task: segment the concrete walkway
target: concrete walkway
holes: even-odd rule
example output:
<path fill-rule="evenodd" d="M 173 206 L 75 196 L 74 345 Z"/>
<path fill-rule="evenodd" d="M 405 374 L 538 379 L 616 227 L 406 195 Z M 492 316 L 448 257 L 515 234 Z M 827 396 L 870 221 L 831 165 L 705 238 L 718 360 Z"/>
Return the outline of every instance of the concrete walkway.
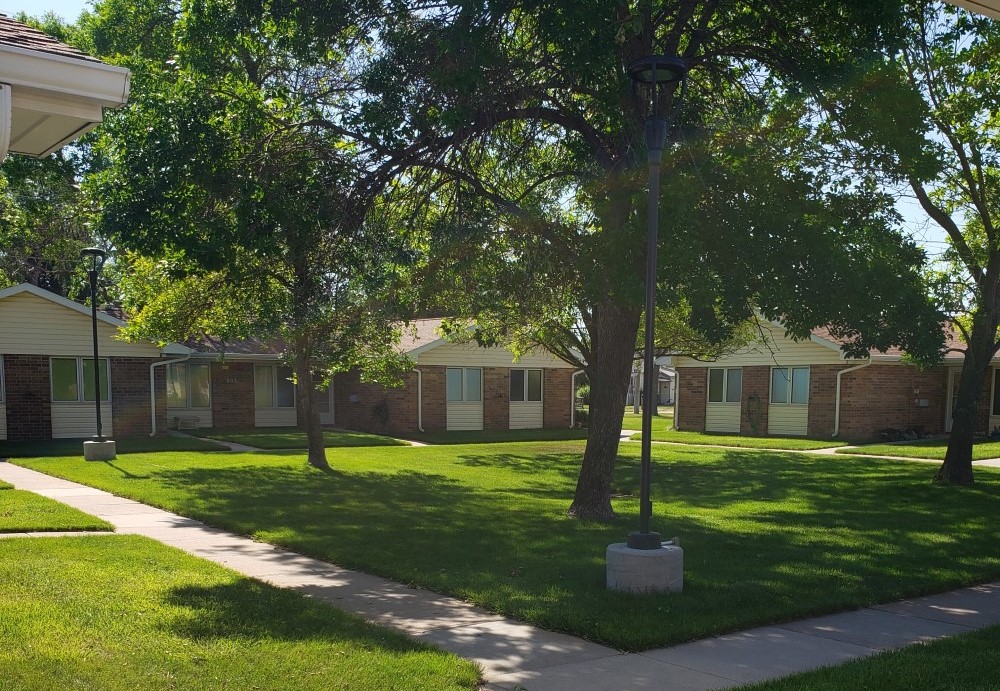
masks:
<path fill-rule="evenodd" d="M 629 655 L 567 635 L 554 633 L 489 613 L 459 600 L 346 569 L 204 525 L 196 521 L 92 488 L 0 461 L 0 480 L 67 504 L 112 523 L 118 532 L 144 535 L 252 577 L 304 593 L 477 662 L 482 666 L 489 690 L 558 691 L 695 691 L 724 688 L 835 664 L 884 650 L 1000 624 L 1000 582 L 923 598 L 775 626 L 763 627 L 664 649 Z"/>

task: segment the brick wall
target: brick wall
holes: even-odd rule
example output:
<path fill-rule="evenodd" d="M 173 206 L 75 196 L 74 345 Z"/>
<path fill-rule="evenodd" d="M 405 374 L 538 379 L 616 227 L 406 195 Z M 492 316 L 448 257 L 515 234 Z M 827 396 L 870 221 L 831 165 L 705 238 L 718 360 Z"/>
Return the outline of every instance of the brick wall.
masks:
<path fill-rule="evenodd" d="M 254 364 L 247 362 L 225 361 L 227 362 L 213 362 L 210 366 L 212 418 L 213 428 L 242 428 L 255 427 Z"/>
<path fill-rule="evenodd" d="M 565 368 L 545 368 L 543 372 L 543 427 L 547 428 L 564 427 L 570 427 L 570 414 L 572 379 L 573 370 Z"/>
<path fill-rule="evenodd" d="M 112 414 L 112 427 L 115 437 L 123 437 L 147 435 L 152 431 L 150 400 L 150 366 L 159 360 L 155 358 L 110 357 L 110 372 Z M 161 433 L 165 431 L 167 422 L 166 411 L 165 367 L 157 367 L 154 372 L 157 400 L 157 430 Z"/>
<path fill-rule="evenodd" d="M 812 365 L 810 368 L 807 433 L 809 436 L 822 437 L 831 437 L 835 424 L 836 376 L 838 371 L 849 368 L 854 365 Z"/>
<path fill-rule="evenodd" d="M 30 440 L 51 438 L 52 431 L 51 416 L 51 394 L 49 360 L 49 356 L 4 354 L 3 358 L 7 425 L 7 439 L 12 440 Z"/>
<path fill-rule="evenodd" d="M 740 433 L 746 435 L 763 436 L 767 434 L 768 426 L 768 408 L 770 397 L 770 374 L 771 368 L 767 366 L 744 366 L 742 370 L 742 391 Z"/>
<path fill-rule="evenodd" d="M 693 431 L 704 431 L 707 396 L 707 367 L 698 367 L 696 368 L 677 368 L 678 384 L 678 399 L 675 411 L 675 420 L 679 429 Z"/>
<path fill-rule="evenodd" d="M 483 402 L 484 406 L 483 415 L 484 430 L 508 430 L 510 423 L 510 395 L 509 368 L 499 368 L 483 367 Z"/>
<path fill-rule="evenodd" d="M 909 429 L 921 429 L 924 433 L 939 434 L 944 431 L 947 377 L 946 368 L 938 367 L 923 371 L 904 365 L 874 365 L 843 375 L 842 384 L 840 437 L 851 440 L 877 439 L 879 431 L 884 428 Z M 810 426 L 810 433 L 825 434 L 832 432 L 832 415 L 829 430 L 814 430 Z M 925 408 L 918 405 L 919 400 L 926 400 L 928 404 Z M 810 423 L 812 423 L 812 401 L 810 401 Z M 835 379 L 829 388 L 835 392 Z M 988 388 L 983 395 L 988 399 Z M 989 412 L 985 402 L 982 407 Z"/>
<path fill-rule="evenodd" d="M 377 433 L 401 434 L 418 432 L 417 373 L 412 371 L 403 374 L 403 386 L 390 388 L 375 384 L 361 382 L 359 371 L 354 370 L 334 376 L 334 425 L 344 428 Z M 420 367 L 422 374 L 423 408 L 423 426 L 425 431 L 438 431 L 446 429 L 445 378 L 445 367 L 437 366 Z M 384 401 L 388 411 L 388 417 L 384 425 L 374 411 Z"/>

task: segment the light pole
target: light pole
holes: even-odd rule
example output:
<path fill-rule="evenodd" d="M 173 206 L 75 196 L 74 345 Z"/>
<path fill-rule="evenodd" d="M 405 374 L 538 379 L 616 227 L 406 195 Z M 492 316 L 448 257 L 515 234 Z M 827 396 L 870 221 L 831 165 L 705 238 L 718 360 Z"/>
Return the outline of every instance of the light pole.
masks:
<path fill-rule="evenodd" d="M 671 115 L 675 117 L 683 101 L 686 86 L 687 64 L 681 57 L 653 55 L 634 61 L 627 68 L 637 105 L 639 96 L 645 96 L 645 92 L 650 92 L 651 109 L 645 123 L 645 138 L 648 157 L 649 179 L 646 266 L 645 342 L 644 347 L 641 459 L 640 530 L 629 533 L 627 547 L 634 549 L 651 550 L 661 548 L 661 534 L 649 530 L 652 507 L 650 496 L 651 421 L 658 371 L 654 365 L 654 319 L 657 263 L 658 203 L 662 154 L 669 123 L 667 115 L 660 113 L 659 103 L 663 89 L 680 92 L 674 101 Z"/>
<path fill-rule="evenodd" d="M 92 438 L 96 442 L 105 442 L 102 431 L 100 373 L 98 343 L 97 304 L 97 280 L 106 258 L 106 251 L 96 247 L 89 247 L 81 250 L 80 255 L 84 260 L 90 262 L 87 271 L 89 276 L 91 296 L 92 310 L 93 356 L 96 415 L 96 424 L 97 434 Z"/>

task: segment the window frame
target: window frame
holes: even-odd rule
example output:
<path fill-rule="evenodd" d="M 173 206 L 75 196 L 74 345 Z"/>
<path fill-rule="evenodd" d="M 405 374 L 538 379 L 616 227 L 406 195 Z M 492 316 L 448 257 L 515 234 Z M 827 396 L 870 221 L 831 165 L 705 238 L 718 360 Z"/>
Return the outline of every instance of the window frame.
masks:
<path fill-rule="evenodd" d="M 93 361 L 93 356 L 49 356 L 50 404 L 57 405 L 92 404 L 95 400 L 86 399 L 83 366 L 84 360 Z M 75 361 L 77 399 L 57 400 L 55 396 L 53 370 L 53 364 L 56 360 Z M 106 363 L 105 371 L 107 375 L 103 381 L 107 388 L 107 398 L 100 398 L 101 404 L 108 404 L 112 403 L 111 366 L 110 357 L 100 357 L 97 361 Z M 100 397 L 100 391 L 95 393 Z"/>
<path fill-rule="evenodd" d="M 544 370 L 541 368 L 510 368 L 510 374 L 516 371 L 523 372 L 523 393 L 524 397 L 520 399 L 514 399 L 510 387 L 508 386 L 509 401 L 512 403 L 543 403 L 544 399 Z M 536 400 L 529 398 L 529 372 L 537 371 L 539 374 L 539 398 Z"/>
<path fill-rule="evenodd" d="M 809 387 L 811 375 L 810 366 L 781 366 L 781 367 L 771 367 L 771 377 L 769 381 L 769 404 L 773 405 L 796 406 L 800 406 L 804 407 L 809 405 Z M 774 373 L 779 370 L 786 370 L 786 400 L 782 401 L 776 401 L 773 397 L 773 383 Z M 794 394 L 793 395 L 796 370 L 805 370 L 806 374 L 806 402 L 797 402 L 793 400 Z"/>
<path fill-rule="evenodd" d="M 297 384 L 292 381 L 292 405 L 288 406 L 283 406 L 277 405 L 278 397 L 278 370 L 281 368 L 286 368 L 293 374 L 292 368 L 286 365 L 270 364 L 264 364 L 254 363 L 254 406 L 255 410 L 293 410 L 297 408 Z M 270 387 L 270 399 L 271 405 L 267 406 L 261 406 L 257 405 L 258 370 L 267 369 L 269 379 L 268 383 Z"/>
<path fill-rule="evenodd" d="M 184 362 L 169 363 L 167 366 L 167 381 L 170 382 L 170 370 L 180 367 L 184 367 L 184 376 L 182 381 L 184 389 L 184 404 L 176 405 L 171 404 L 168 399 L 168 407 L 173 409 L 204 410 L 211 410 L 213 396 L 211 382 L 211 367 L 210 363 L 198 362 Z M 208 375 L 208 405 L 204 406 L 194 406 L 191 404 L 193 387 L 192 384 L 192 372 L 194 367 L 202 367 L 207 369 Z"/>
<path fill-rule="evenodd" d="M 706 402 L 715 405 L 742 405 L 742 375 L 743 367 L 708 367 L 706 386 Z M 712 400 L 711 395 L 711 379 L 713 371 L 722 371 L 722 400 Z M 740 395 L 738 400 L 729 400 L 730 386 L 729 387 L 730 372 L 740 371 Z"/>
<path fill-rule="evenodd" d="M 479 367 L 449 367 L 446 367 L 446 404 L 467 404 L 474 405 L 483 403 L 483 388 L 484 384 L 483 375 L 483 368 Z M 461 387 L 462 399 L 449 399 L 448 384 L 447 378 L 450 371 L 461 371 Z M 479 397 L 473 401 L 468 398 L 469 391 L 467 371 L 474 371 L 478 372 L 479 380 Z"/>

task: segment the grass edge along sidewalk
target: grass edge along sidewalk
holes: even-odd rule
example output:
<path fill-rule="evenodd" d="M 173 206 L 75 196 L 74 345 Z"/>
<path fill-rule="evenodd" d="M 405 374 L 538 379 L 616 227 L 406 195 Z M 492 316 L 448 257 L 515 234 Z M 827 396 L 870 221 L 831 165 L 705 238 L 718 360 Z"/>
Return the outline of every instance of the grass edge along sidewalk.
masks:
<path fill-rule="evenodd" d="M 0 481 L 0 535 L 9 533 L 77 531 L 113 531 L 113 526 L 105 521 L 77 510 L 59 502 L 28 492 L 14 489 L 10 484 Z"/>
<path fill-rule="evenodd" d="M 5 623 L 0 632 L 0 679 L 4 688 L 96 688 L 126 691 L 139 688 L 175 688 L 221 689 L 244 688 L 325 689 L 333 687 L 473 691 L 480 675 L 474 664 L 294 592 L 264 584 L 141 536 L 131 536 L 65 537 L 0 542 L 0 619 Z"/>
<path fill-rule="evenodd" d="M 121 456 L 114 464 L 83 463 L 76 458 L 18 461 L 24 466 L 94 486 L 346 567 L 448 594 L 540 627 L 581 636 L 625 650 L 642 650 L 747 628 L 958 587 L 1000 577 L 995 528 L 985 517 L 1000 513 L 1000 472 L 987 470 L 974 488 L 945 488 L 928 483 L 924 465 L 857 458 L 698 448 L 655 447 L 653 477 L 654 529 L 681 537 L 686 553 L 685 593 L 638 598 L 605 590 L 603 556 L 607 544 L 620 541 L 637 523 L 638 446 L 623 449 L 615 479 L 617 520 L 610 524 L 585 523 L 566 518 L 583 444 L 578 442 L 328 450 L 333 470 L 324 473 L 307 467 L 301 454 L 172 454 Z M 372 549 L 371 534 L 394 536 L 390 548 Z"/>

